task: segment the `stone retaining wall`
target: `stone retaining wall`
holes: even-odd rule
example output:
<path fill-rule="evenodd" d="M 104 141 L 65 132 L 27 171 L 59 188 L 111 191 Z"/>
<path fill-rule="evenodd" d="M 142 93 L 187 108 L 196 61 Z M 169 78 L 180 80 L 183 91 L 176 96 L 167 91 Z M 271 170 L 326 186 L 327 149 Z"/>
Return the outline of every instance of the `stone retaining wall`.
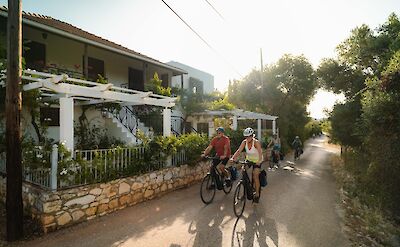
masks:
<path fill-rule="evenodd" d="M 202 179 L 208 169 L 207 163 L 201 163 L 194 167 L 190 167 L 186 165 L 178 167 L 171 167 L 158 171 L 142 175 L 114 180 L 109 182 L 89 185 L 68 189 L 56 191 L 49 191 L 38 188 L 29 184 L 24 183 L 23 188 L 24 207 L 36 218 L 41 222 L 44 232 L 54 231 L 54 230 L 83 221 L 89 220 L 138 203 L 161 195 L 165 193 L 194 183 Z M 0 187 L 0 193 L 5 199 L 5 179 L 2 179 Z"/>

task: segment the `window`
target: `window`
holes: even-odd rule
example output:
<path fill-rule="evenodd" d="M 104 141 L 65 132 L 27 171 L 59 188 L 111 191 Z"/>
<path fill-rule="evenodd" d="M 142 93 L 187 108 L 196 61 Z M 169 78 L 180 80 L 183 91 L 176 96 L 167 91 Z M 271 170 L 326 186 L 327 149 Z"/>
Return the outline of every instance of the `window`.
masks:
<path fill-rule="evenodd" d="M 59 111 L 61 109 L 57 108 L 54 108 L 46 107 L 44 108 L 40 108 L 40 120 L 41 124 L 44 124 L 48 126 L 60 126 Z"/>
<path fill-rule="evenodd" d="M 28 41 L 24 44 L 27 48 L 24 52 L 24 56 L 27 68 L 37 70 L 42 70 L 45 68 L 46 64 L 46 47 L 44 44 L 33 41 Z"/>
<path fill-rule="evenodd" d="M 88 75 L 87 75 L 89 80 L 95 81 L 98 79 L 98 75 L 100 75 L 103 77 L 105 77 L 104 68 L 104 61 L 102 60 L 90 57 L 88 57 Z M 83 59 L 83 71 L 85 71 L 85 67 L 84 56 Z"/>
<path fill-rule="evenodd" d="M 165 88 L 167 88 L 169 85 L 169 79 L 168 81 L 169 77 L 168 74 L 162 74 L 161 77 L 162 82 L 161 86 Z"/>
<path fill-rule="evenodd" d="M 129 74 L 128 78 L 129 82 L 129 89 L 144 91 L 144 75 L 142 70 L 132 69 L 134 68 L 129 68 Z"/>
<path fill-rule="evenodd" d="M 190 91 L 192 91 L 194 93 L 202 94 L 204 93 L 203 86 L 203 81 L 200 80 L 192 77 L 190 77 L 189 80 L 189 87 Z"/>

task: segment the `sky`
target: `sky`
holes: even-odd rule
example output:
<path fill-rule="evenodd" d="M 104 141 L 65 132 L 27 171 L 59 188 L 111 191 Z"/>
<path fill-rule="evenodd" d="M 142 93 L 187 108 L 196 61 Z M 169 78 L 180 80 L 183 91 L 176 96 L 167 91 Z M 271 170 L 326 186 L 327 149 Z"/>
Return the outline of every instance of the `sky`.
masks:
<path fill-rule="evenodd" d="M 384 23 L 392 12 L 400 16 L 400 0 L 273 0 L 207 0 L 163 0 L 191 26 L 209 45 L 207 45 L 188 28 L 161 0 L 70 0 L 66 1 L 56 0 L 22 0 L 23 10 L 50 16 L 69 23 L 80 28 L 163 62 L 176 61 L 207 72 L 214 75 L 215 88 L 224 92 L 230 79 L 239 79 L 255 68 L 260 69 L 260 48 L 264 65 L 275 63 L 283 54 L 303 55 L 307 58 L 316 69 L 322 58 L 335 57 L 335 47 L 349 36 L 352 29 L 363 24 L 375 28 Z M 309 109 L 313 117 L 320 118 L 324 108 L 330 108 L 339 97 L 325 92 L 318 92 L 315 98 L 318 102 L 312 102 Z M 0 0 L 0 4 L 7 6 L 7 0 Z M 209 3 L 217 10 L 212 9 Z"/>

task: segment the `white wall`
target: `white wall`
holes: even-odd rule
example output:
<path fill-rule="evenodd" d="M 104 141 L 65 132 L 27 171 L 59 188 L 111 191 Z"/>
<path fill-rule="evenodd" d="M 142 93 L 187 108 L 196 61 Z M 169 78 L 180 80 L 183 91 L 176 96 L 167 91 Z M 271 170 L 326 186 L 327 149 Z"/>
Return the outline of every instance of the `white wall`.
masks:
<path fill-rule="evenodd" d="M 83 74 L 83 66 L 84 44 L 64 37 L 40 30 L 24 25 L 23 34 L 23 38 L 41 43 L 46 45 L 46 65 L 54 64 L 60 68 L 78 72 Z M 141 70 L 145 68 L 144 62 L 130 57 L 118 54 L 92 46 L 88 45 L 88 56 L 105 61 L 104 62 L 105 76 L 109 82 L 115 85 L 127 84 L 129 79 L 128 72 L 128 68 L 130 67 Z M 161 79 L 162 74 L 169 74 L 169 81 L 171 83 L 172 71 L 165 68 L 159 67 L 152 64 L 147 64 L 145 76 L 147 83 L 152 78 L 156 71 Z M 47 34 L 47 38 L 43 38 L 43 33 Z"/>
<path fill-rule="evenodd" d="M 166 63 L 175 67 L 180 68 L 188 72 L 188 74 L 185 74 L 183 79 L 184 83 L 184 88 L 187 89 L 189 88 L 189 78 L 192 77 L 198 79 L 203 82 L 204 93 L 208 94 L 213 92 L 214 90 L 214 76 L 210 74 L 205 72 L 181 63 L 173 61 L 171 61 Z M 176 76 L 172 78 L 172 86 L 181 87 L 181 76 Z"/>
<path fill-rule="evenodd" d="M 46 45 L 46 65 L 52 64 L 56 67 L 77 72 L 83 74 L 83 57 L 86 44 L 54 34 L 24 25 L 23 28 L 23 38 L 29 40 L 35 41 Z M 87 50 L 88 56 L 105 61 L 104 62 L 105 77 L 116 86 L 127 85 L 129 78 L 128 69 L 129 67 L 145 71 L 145 81 L 148 82 L 153 78 L 154 73 L 157 72 L 160 78 L 164 74 L 168 74 L 170 84 L 171 83 L 172 71 L 166 68 L 159 67 L 152 64 L 146 64 L 142 61 L 92 46 L 88 45 Z M 123 139 L 121 135 L 124 135 L 112 122 L 102 117 L 100 111 L 96 110 L 89 110 L 86 113 L 88 120 L 94 122 L 107 130 L 108 134 L 117 138 Z M 23 126 L 26 133 L 36 139 L 34 130 L 30 122 L 30 116 L 26 111 L 24 114 L 25 119 Z M 47 132 L 49 137 L 59 142 L 59 127 L 49 127 Z M 75 126 L 79 122 L 78 119 L 82 111 L 80 107 L 75 107 L 74 114 L 74 122 Z"/>

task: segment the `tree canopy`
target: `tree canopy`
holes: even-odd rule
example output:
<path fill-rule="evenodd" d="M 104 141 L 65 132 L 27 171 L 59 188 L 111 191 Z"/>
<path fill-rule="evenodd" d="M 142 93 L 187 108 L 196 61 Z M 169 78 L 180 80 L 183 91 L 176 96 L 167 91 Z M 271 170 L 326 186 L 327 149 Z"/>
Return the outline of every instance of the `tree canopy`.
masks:
<path fill-rule="evenodd" d="M 296 135 L 306 137 L 305 126 L 309 120 L 306 107 L 314 94 L 318 85 L 315 73 L 309 61 L 303 56 L 295 56 L 286 54 L 275 63 L 265 67 L 262 72 L 259 70 L 253 70 L 241 80 L 230 82 L 228 89 L 228 100 L 235 105 L 247 110 L 269 114 L 278 116 L 279 128 L 280 134 L 286 145 L 291 142 Z"/>
<path fill-rule="evenodd" d="M 400 105 L 400 22 L 397 15 L 391 14 L 385 23 L 374 30 L 365 25 L 356 28 L 351 32 L 350 37 L 337 46 L 338 59 L 324 59 L 317 71 L 319 81 L 323 87 L 337 93 L 344 93 L 347 99 L 345 103 L 335 105 L 330 117 L 333 139 L 345 146 L 351 148 L 357 157 L 363 157 L 358 162 L 357 176 L 363 188 L 373 195 L 378 203 L 396 214 L 400 213 L 400 184 L 397 180 L 400 176 L 400 115 L 399 111 Z"/>

